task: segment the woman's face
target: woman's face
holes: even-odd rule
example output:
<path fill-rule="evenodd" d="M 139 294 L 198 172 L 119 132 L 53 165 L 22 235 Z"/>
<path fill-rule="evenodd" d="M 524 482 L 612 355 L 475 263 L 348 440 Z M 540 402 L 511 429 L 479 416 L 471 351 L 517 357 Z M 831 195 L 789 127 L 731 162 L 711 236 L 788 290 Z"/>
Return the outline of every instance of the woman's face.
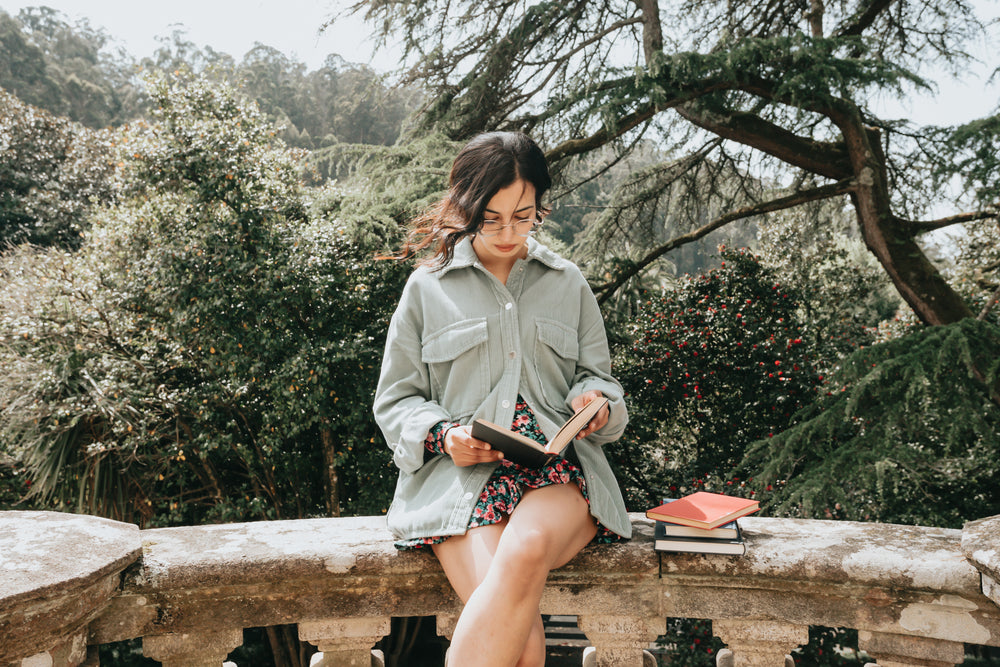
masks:
<path fill-rule="evenodd" d="M 530 229 L 529 220 L 537 219 L 535 188 L 533 184 L 523 179 L 518 179 L 508 186 L 499 190 L 489 201 L 483 215 L 483 223 L 488 227 L 503 225 L 495 236 L 477 233 L 473 241 L 473 246 L 481 262 L 486 266 L 493 264 L 513 265 L 515 259 L 526 257 L 528 236 L 521 236 L 516 232 Z"/>

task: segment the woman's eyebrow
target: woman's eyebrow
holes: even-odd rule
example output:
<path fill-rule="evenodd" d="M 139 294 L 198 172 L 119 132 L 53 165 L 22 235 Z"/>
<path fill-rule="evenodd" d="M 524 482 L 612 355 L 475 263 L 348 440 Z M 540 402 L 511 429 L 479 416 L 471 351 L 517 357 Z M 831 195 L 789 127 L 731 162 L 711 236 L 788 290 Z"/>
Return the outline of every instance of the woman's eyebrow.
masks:
<path fill-rule="evenodd" d="M 514 211 L 514 213 L 519 213 L 535 208 L 535 204 L 530 204 Z M 500 212 L 487 208 L 484 211 L 484 213 L 491 213 L 496 215 L 500 215 Z"/>

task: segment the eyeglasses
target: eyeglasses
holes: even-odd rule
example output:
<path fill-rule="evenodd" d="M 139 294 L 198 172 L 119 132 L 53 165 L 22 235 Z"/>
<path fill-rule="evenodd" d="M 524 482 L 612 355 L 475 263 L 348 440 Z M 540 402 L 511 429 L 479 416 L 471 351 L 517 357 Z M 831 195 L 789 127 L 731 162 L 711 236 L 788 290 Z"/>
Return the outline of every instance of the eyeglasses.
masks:
<path fill-rule="evenodd" d="M 535 234 L 542 221 L 532 218 L 530 219 L 518 220 L 510 223 L 504 224 L 497 221 L 483 221 L 479 230 L 479 234 L 485 237 L 492 237 L 498 235 L 506 228 L 511 227 L 517 236 L 528 237 Z"/>

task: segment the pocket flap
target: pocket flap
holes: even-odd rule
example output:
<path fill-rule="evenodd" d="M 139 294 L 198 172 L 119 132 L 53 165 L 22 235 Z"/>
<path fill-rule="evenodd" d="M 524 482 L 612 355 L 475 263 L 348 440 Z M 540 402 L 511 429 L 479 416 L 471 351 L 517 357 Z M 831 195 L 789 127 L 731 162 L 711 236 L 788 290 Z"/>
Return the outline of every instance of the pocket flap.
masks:
<path fill-rule="evenodd" d="M 425 363 L 439 363 L 454 360 L 463 353 L 478 345 L 486 342 L 488 338 L 486 318 L 477 318 L 454 323 L 430 335 L 422 342 L 421 361 Z"/>
<path fill-rule="evenodd" d="M 536 323 L 538 339 L 551 348 L 563 358 L 577 360 L 579 356 L 579 343 L 576 331 L 561 322 L 541 318 L 537 318 Z"/>

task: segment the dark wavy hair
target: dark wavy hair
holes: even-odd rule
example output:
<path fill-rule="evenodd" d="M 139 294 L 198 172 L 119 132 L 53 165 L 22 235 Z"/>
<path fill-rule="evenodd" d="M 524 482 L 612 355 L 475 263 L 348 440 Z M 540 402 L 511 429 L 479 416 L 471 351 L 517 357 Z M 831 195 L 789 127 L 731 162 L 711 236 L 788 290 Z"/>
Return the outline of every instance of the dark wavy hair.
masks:
<path fill-rule="evenodd" d="M 482 227 L 484 211 L 490 200 L 499 191 L 521 178 L 535 187 L 536 209 L 543 215 L 549 211 L 541 203 L 543 195 L 551 188 L 551 179 L 545 157 L 538 146 L 528 135 L 518 132 L 491 132 L 477 135 L 464 146 L 454 160 L 449 179 L 449 189 L 445 197 L 430 207 L 411 222 L 412 228 L 399 254 L 391 257 L 395 259 L 407 259 L 429 247 L 433 247 L 433 254 L 422 262 L 439 268 L 445 266 L 453 259 L 455 245 L 463 238 L 474 234 Z"/>

